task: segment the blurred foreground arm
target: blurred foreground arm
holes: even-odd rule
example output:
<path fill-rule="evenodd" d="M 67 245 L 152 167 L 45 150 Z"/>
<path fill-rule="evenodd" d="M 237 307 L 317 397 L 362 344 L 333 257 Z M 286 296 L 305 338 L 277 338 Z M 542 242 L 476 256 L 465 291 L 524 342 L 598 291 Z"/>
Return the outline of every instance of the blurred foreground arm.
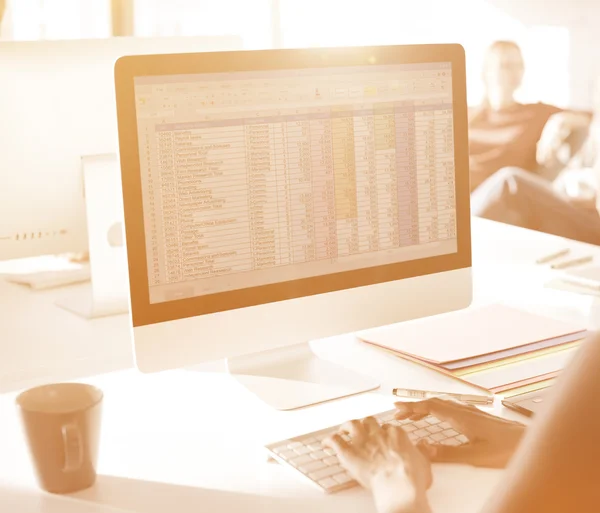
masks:
<path fill-rule="evenodd" d="M 559 380 L 552 400 L 528 430 L 504 477 L 500 486 L 484 509 L 484 513 L 597 513 L 600 508 L 600 333 L 589 338 Z"/>

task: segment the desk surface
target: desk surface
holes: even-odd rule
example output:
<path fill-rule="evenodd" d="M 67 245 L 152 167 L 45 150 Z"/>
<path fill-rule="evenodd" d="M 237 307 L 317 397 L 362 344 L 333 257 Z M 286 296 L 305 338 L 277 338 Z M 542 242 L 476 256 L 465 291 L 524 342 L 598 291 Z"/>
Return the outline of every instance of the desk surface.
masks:
<path fill-rule="evenodd" d="M 103 504 L 138 512 L 163 512 L 173 504 L 179 512 L 216 511 L 331 511 L 364 512 L 375 511 L 368 493 L 356 488 L 327 498 L 281 467 L 267 462 L 261 444 L 390 408 L 392 401 L 385 393 L 400 382 L 406 387 L 467 391 L 470 387 L 355 342 L 349 335 L 320 342 L 322 356 L 377 377 L 383 382 L 379 392 L 361 395 L 294 412 L 279 412 L 269 409 L 226 375 L 220 362 L 205 367 L 212 372 L 175 371 L 147 376 L 126 368 L 133 364 L 127 316 L 85 321 L 54 307 L 53 300 L 70 289 L 36 293 L 5 283 L 0 286 L 0 312 L 13 342 L 9 367 L 0 368 L 0 378 L 6 391 L 0 398 L 0 506 L 8 488 L 35 498 L 35 506 L 11 511 L 59 513 L 78 502 L 79 511 L 95 512 L 94 505 Z M 65 500 L 38 493 L 13 403 L 17 388 L 57 379 L 71 379 L 95 374 L 84 381 L 99 385 L 106 394 L 98 484 Z M 538 256 L 567 245 L 575 250 L 600 256 L 600 249 L 494 223 L 478 220 L 474 222 L 474 270 L 476 303 L 499 301 L 570 320 L 598 320 L 599 299 L 543 288 L 550 271 L 533 263 Z M 477 512 L 501 476 L 500 472 L 455 465 L 436 465 L 430 498 L 435 512 Z M 39 344 L 40 336 L 48 342 L 42 349 Z"/>

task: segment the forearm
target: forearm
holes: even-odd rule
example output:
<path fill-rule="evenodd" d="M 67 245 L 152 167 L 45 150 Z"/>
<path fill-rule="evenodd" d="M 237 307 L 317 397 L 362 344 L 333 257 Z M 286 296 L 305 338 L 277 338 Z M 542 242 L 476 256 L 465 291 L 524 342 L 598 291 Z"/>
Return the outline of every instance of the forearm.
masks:
<path fill-rule="evenodd" d="M 600 389 L 600 336 L 596 335 L 585 342 L 580 351 L 557 384 L 553 401 L 534 423 L 513 460 L 502 485 L 482 513 L 526 513 L 537 511 L 548 513 L 559 513 L 572 512 L 585 513 L 596 512 L 600 503 L 600 490 L 597 485 L 600 480 L 600 448 L 596 442 L 600 427 L 600 404 L 597 399 L 597 394 Z"/>

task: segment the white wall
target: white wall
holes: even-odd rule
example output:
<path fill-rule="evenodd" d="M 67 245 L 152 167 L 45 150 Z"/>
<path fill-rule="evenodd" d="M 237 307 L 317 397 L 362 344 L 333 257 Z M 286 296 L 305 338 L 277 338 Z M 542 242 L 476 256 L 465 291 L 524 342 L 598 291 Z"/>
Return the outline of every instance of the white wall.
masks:
<path fill-rule="evenodd" d="M 488 3 L 497 7 L 510 16 L 528 25 L 548 25 L 568 28 L 570 40 L 569 84 L 570 94 L 570 104 L 575 107 L 587 108 L 591 106 L 593 85 L 600 74 L 600 3 L 595 0 L 488 0 Z"/>

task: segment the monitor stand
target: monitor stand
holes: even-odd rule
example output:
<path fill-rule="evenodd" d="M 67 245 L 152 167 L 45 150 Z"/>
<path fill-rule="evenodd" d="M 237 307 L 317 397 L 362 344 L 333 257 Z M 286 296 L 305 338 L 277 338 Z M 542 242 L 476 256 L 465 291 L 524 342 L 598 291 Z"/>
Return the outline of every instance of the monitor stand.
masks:
<path fill-rule="evenodd" d="M 380 384 L 374 379 L 346 369 L 318 356 L 313 349 L 313 343 L 300 344 L 228 359 L 227 366 L 229 373 L 246 388 L 272 407 L 278 410 L 291 410 L 378 389 Z"/>
<path fill-rule="evenodd" d="M 129 290 L 126 252 L 123 241 L 123 211 L 119 167 L 116 154 L 104 154 L 82 157 L 82 164 L 84 183 L 90 259 L 90 273 L 91 283 L 74 291 L 57 301 L 57 305 L 75 314 L 88 319 L 127 313 L 129 309 Z"/>

